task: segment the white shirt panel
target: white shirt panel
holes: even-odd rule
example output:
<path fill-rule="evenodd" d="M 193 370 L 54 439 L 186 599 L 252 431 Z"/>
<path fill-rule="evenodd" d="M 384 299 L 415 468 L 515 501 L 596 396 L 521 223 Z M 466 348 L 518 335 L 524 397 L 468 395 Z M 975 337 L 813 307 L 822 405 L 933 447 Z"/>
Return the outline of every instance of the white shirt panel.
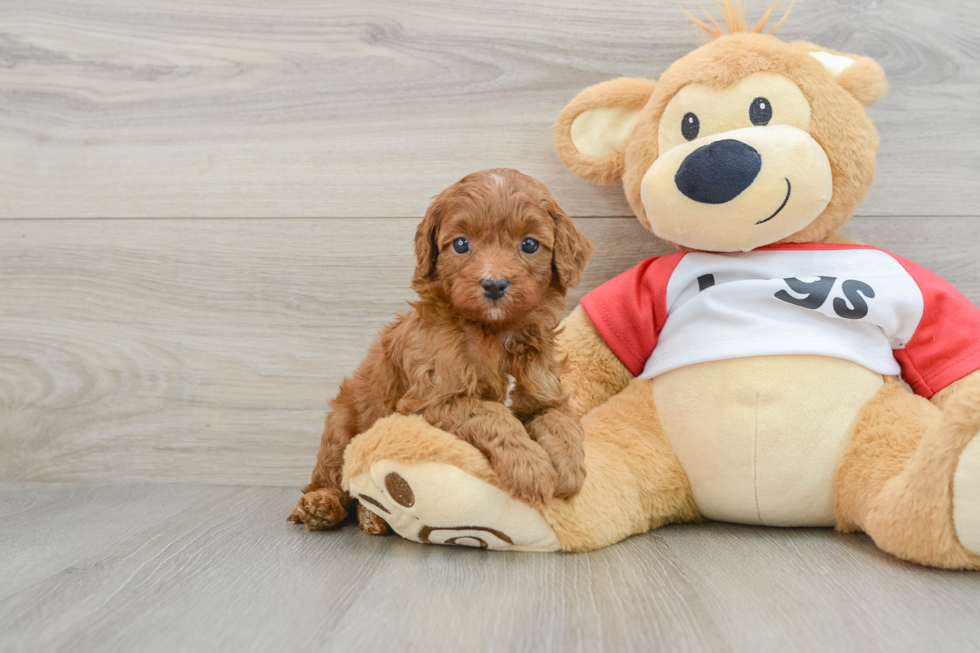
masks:
<path fill-rule="evenodd" d="M 814 354 L 850 360 L 880 374 L 897 375 L 901 370 L 891 350 L 903 348 L 915 332 L 923 313 L 923 296 L 914 280 L 893 257 L 879 250 L 847 249 L 843 250 L 781 250 L 728 254 L 691 253 L 683 257 L 668 281 L 666 291 L 667 319 L 641 377 L 651 378 L 677 368 L 703 362 L 753 356 L 789 354 Z"/>

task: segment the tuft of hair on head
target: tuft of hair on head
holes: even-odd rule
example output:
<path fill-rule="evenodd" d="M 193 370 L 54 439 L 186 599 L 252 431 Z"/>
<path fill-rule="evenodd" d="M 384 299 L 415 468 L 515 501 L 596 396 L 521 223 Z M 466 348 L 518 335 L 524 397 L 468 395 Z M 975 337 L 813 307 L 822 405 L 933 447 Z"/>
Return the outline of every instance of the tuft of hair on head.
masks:
<path fill-rule="evenodd" d="M 722 4 L 712 0 L 715 7 L 721 12 L 722 18 L 726 24 L 728 34 L 745 33 L 763 33 L 768 22 L 774 10 L 778 5 L 778 1 L 770 6 L 758 23 L 750 31 L 748 24 L 743 0 L 722 0 Z M 711 26 L 699 19 L 689 12 L 682 9 L 687 16 L 713 39 L 717 39 L 726 34 L 725 30 L 703 6 L 699 5 L 702 11 L 711 23 Z M 787 10 L 775 25 L 766 33 L 771 34 L 782 25 L 789 15 L 795 1 L 793 0 Z"/>

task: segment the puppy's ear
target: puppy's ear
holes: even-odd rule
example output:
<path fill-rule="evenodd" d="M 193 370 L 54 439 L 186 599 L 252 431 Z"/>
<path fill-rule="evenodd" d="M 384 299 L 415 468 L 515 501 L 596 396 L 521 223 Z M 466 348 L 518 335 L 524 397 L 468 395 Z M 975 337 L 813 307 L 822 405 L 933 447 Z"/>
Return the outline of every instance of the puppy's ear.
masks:
<path fill-rule="evenodd" d="M 577 285 L 590 257 L 594 252 L 594 247 L 590 240 L 576 228 L 571 218 L 553 201 L 546 201 L 545 205 L 555 222 L 555 232 L 553 252 L 553 271 L 560 287 L 564 290 Z"/>
<path fill-rule="evenodd" d="M 608 81 L 586 88 L 561 111 L 555 126 L 555 149 L 564 165 L 572 172 L 587 180 L 600 184 L 610 184 L 623 176 L 625 145 L 641 111 L 647 103 L 655 87 L 654 80 L 633 78 L 621 78 Z"/>
<path fill-rule="evenodd" d="M 437 238 L 442 223 L 445 207 L 445 198 L 443 193 L 436 197 L 429 206 L 425 216 L 417 228 L 414 240 L 414 244 L 417 262 L 412 285 L 423 285 L 431 281 L 435 272 L 439 250 Z"/>

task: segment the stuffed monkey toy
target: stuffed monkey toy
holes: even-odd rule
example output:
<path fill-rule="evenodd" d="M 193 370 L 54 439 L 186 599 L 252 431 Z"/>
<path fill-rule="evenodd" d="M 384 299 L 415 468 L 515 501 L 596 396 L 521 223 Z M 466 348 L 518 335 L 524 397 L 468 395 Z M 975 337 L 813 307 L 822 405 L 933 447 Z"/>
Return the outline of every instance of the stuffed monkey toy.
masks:
<path fill-rule="evenodd" d="M 621 181 L 639 222 L 679 252 L 647 260 L 589 293 L 565 321 L 559 344 L 569 358 L 562 381 L 583 421 L 587 481 L 578 496 L 532 506 L 504 493 L 485 459 L 469 445 L 411 415 L 386 418 L 353 441 L 346 451 L 345 485 L 405 538 L 423 542 L 518 550 L 587 551 L 668 523 L 708 519 L 769 526 L 820 526 L 867 533 L 880 548 L 906 560 L 943 568 L 980 569 L 980 311 L 945 281 L 914 263 L 874 247 L 844 242 L 836 236 L 874 181 L 878 135 L 864 108 L 886 93 L 885 73 L 874 61 L 761 33 L 765 20 L 750 31 L 739 11 L 724 3 L 729 32 L 699 22 L 714 39 L 673 63 L 658 79 L 616 79 L 585 89 L 560 112 L 555 131 L 557 153 L 570 171 L 598 184 Z"/>

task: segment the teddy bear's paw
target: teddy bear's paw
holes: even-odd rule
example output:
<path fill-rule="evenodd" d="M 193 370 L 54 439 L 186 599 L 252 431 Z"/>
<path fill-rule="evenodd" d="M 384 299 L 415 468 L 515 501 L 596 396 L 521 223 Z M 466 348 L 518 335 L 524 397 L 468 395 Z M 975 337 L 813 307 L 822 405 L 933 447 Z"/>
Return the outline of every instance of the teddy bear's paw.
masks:
<path fill-rule="evenodd" d="M 554 531 L 539 513 L 529 506 L 513 499 L 506 492 L 451 465 L 437 462 L 405 463 L 382 459 L 371 464 L 368 470 L 349 479 L 351 496 L 359 500 L 361 506 L 377 515 L 402 537 L 422 543 L 457 545 L 502 550 L 559 551 L 559 543 Z"/>
<path fill-rule="evenodd" d="M 974 436 L 964 449 L 959 458 L 953 480 L 953 519 L 957 537 L 964 548 L 975 554 L 980 555 L 980 434 Z"/>

